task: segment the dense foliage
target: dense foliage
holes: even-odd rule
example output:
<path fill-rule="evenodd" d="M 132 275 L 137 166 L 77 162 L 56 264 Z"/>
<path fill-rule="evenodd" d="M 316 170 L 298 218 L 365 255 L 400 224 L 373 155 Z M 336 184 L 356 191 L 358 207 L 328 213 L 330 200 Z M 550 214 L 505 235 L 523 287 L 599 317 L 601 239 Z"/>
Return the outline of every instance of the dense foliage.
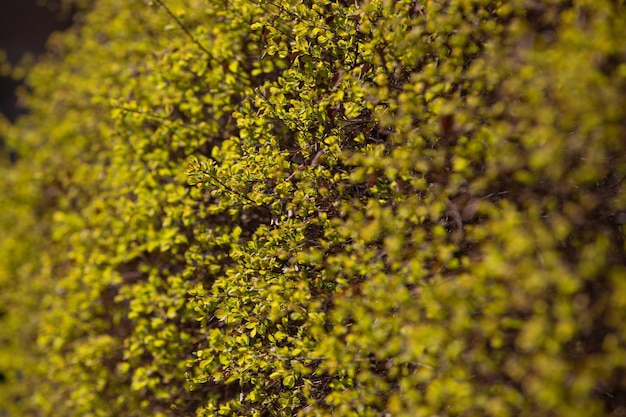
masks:
<path fill-rule="evenodd" d="M 76 27 L 49 40 L 50 55 L 29 71 L 24 99 L 31 111 L 14 125 L 1 123 L 6 143 L 1 162 L 0 267 L 0 416 L 534 416 L 626 416 L 626 265 L 624 236 L 626 219 L 626 49 L 623 41 L 626 13 L 623 1 L 368 0 L 157 0 L 151 1 L 95 0 Z"/>

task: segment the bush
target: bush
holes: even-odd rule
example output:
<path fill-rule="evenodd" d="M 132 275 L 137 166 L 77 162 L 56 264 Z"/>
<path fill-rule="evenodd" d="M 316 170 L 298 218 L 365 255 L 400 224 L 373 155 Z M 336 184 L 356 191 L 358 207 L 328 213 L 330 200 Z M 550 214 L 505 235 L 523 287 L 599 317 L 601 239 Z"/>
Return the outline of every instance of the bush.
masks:
<path fill-rule="evenodd" d="M 21 155 L 17 164 L 2 164 L 3 191 L 0 279 L 4 335 L 0 353 L 2 414 L 41 416 L 266 416 L 381 416 L 621 416 L 626 402 L 626 265 L 624 253 L 626 150 L 626 55 L 621 37 L 626 11 L 617 1 L 404 1 L 258 0 L 124 2 L 103 0 L 93 3 L 74 29 L 50 39 L 50 56 L 29 71 L 26 101 L 31 112 L 12 127 L 4 123 L 8 144 Z"/>

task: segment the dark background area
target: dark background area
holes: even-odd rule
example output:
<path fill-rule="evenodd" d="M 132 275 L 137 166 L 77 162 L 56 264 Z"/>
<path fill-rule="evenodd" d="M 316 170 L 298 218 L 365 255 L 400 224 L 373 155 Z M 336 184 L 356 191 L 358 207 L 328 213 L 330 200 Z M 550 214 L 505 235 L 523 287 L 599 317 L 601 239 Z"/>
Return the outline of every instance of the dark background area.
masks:
<path fill-rule="evenodd" d="M 71 13 L 61 13 L 59 5 L 53 1 L 31 0 L 0 0 L 0 50 L 4 50 L 8 56 L 8 60 L 13 64 L 18 63 L 25 53 L 29 52 L 37 56 L 44 52 L 47 38 L 53 31 L 66 29 L 71 24 Z M 20 83 L 8 77 L 0 77 L 0 112 L 11 120 L 15 120 L 17 116 L 25 110 L 17 107 L 15 92 Z"/>

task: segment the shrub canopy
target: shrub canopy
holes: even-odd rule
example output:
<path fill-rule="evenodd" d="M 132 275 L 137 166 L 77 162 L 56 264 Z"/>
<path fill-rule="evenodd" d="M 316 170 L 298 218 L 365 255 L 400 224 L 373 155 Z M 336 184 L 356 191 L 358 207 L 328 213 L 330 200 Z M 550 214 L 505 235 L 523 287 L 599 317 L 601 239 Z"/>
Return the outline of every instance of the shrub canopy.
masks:
<path fill-rule="evenodd" d="M 29 71 L 23 99 L 31 110 L 14 125 L 1 122 L 7 145 L 0 166 L 3 206 L 0 212 L 0 415 L 88 417 L 121 416 L 615 416 L 626 413 L 626 271 L 624 231 L 626 220 L 626 50 L 623 43 L 626 9 L 621 1 L 448 0 L 444 1 L 238 0 L 98 0 L 80 14 L 77 27 L 49 39 L 49 55 Z M 8 160 L 9 149 L 21 156 L 14 164 Z"/>

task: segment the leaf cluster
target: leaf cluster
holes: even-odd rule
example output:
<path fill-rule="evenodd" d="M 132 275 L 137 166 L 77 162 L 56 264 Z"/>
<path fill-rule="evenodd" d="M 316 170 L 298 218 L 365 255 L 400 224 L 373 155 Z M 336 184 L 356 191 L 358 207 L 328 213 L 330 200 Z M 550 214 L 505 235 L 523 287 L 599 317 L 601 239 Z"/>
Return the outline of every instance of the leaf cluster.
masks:
<path fill-rule="evenodd" d="M 8 144 L 22 156 L 16 163 L 2 162 L 2 192 L 8 203 L 0 213 L 0 319 L 3 329 L 0 357 L 0 413 L 40 416 L 380 416 L 601 416 L 620 413 L 626 398 L 625 372 L 626 266 L 624 250 L 626 151 L 626 63 L 620 34 L 626 22 L 626 8 L 618 1 L 448 0 L 444 1 L 240 0 L 156 0 L 148 2 L 95 1 L 80 25 L 50 41 L 50 56 L 28 74 L 30 113 L 13 125 L 2 122 Z"/>

